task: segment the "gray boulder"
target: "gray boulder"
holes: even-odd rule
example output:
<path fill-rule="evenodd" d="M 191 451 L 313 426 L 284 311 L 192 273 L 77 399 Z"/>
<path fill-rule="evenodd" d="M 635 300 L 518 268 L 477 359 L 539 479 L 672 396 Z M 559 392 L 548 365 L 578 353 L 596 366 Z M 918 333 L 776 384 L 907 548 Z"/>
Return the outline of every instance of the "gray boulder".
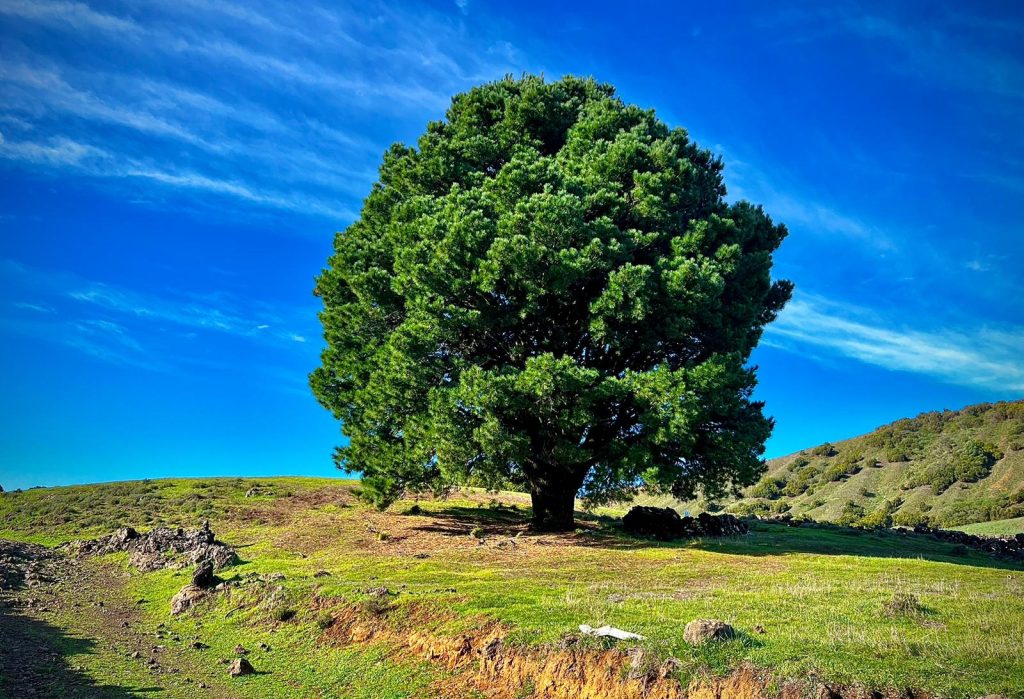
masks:
<path fill-rule="evenodd" d="M 711 619 L 698 619 L 687 624 L 684 630 L 684 640 L 691 645 L 699 645 L 711 641 L 718 641 L 732 639 L 735 635 L 733 627 L 723 621 Z"/>

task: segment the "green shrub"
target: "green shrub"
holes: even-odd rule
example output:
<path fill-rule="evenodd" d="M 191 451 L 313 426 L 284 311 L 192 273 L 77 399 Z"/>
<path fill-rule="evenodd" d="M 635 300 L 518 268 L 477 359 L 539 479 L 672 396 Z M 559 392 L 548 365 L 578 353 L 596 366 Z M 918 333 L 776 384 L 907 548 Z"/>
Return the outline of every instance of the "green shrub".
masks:
<path fill-rule="evenodd" d="M 766 477 L 748 489 L 746 493 L 747 497 L 759 498 L 776 499 L 781 495 L 786 484 L 786 479 L 778 477 Z"/>
<path fill-rule="evenodd" d="M 912 528 L 920 525 L 927 526 L 932 526 L 931 520 L 927 514 L 920 510 L 916 509 L 912 510 L 901 510 L 893 516 L 893 525 Z"/>
<path fill-rule="evenodd" d="M 809 451 L 812 455 L 819 456 L 830 457 L 834 456 L 838 453 L 833 445 L 828 442 L 823 443 L 823 444 L 813 448 Z"/>
<path fill-rule="evenodd" d="M 842 526 L 852 526 L 859 522 L 865 515 L 864 507 L 853 501 L 849 501 L 845 504 L 840 516 L 835 520 L 835 524 Z"/>
<path fill-rule="evenodd" d="M 733 503 L 726 509 L 733 514 L 739 516 L 761 516 L 771 514 L 770 503 L 762 501 L 741 501 Z"/>
<path fill-rule="evenodd" d="M 893 515 L 902 504 L 902 499 L 898 498 L 890 500 L 886 500 L 879 506 L 870 513 L 860 519 L 856 524 L 861 527 L 868 528 L 888 528 L 892 526 L 894 522 Z"/>
<path fill-rule="evenodd" d="M 862 456 L 852 454 L 848 456 L 845 455 L 834 463 L 821 474 L 821 480 L 824 482 L 833 482 L 846 479 L 846 478 L 859 472 L 861 468 L 859 461 Z"/>
<path fill-rule="evenodd" d="M 800 495 L 808 491 L 815 478 L 820 474 L 821 470 L 819 466 L 810 465 L 797 472 L 787 483 L 782 492 L 787 496 L 792 497 Z"/>
<path fill-rule="evenodd" d="M 885 448 L 884 454 L 886 461 L 893 463 L 906 462 L 911 459 L 904 449 L 898 446 L 890 446 Z"/>
<path fill-rule="evenodd" d="M 1004 457 L 1002 452 L 994 445 L 990 443 L 983 443 L 973 439 L 967 441 L 953 457 L 952 462 L 957 480 L 964 482 L 975 482 L 985 477 L 990 473 L 995 462 Z"/>
<path fill-rule="evenodd" d="M 792 461 L 788 464 L 787 469 L 791 471 L 799 471 L 811 463 L 805 456 L 799 456 Z"/>

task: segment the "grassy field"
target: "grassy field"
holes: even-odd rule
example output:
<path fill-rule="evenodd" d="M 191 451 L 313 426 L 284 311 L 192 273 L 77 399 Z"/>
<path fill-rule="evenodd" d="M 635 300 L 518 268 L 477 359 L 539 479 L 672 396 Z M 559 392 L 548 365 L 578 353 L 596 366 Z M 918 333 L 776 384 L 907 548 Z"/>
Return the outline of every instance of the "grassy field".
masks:
<path fill-rule="evenodd" d="M 976 535 L 987 536 L 1009 536 L 1024 532 L 1024 517 L 1013 518 L 988 522 L 983 522 L 957 527 L 955 529 Z"/>
<path fill-rule="evenodd" d="M 1024 567 L 913 535 L 755 522 L 747 537 L 667 544 L 635 539 L 621 533 L 614 517 L 582 516 L 576 533 L 538 536 L 525 531 L 529 505 L 523 495 L 463 493 L 449 499 L 399 503 L 383 514 L 367 508 L 352 496 L 353 483 L 337 480 L 280 478 L 151 481 L 25 491 L 0 496 L 0 538 L 50 545 L 105 534 L 126 523 L 145 530 L 161 522 L 193 527 L 208 518 L 219 539 L 235 547 L 243 562 L 222 572 L 222 577 L 258 580 L 218 595 L 195 612 L 171 618 L 168 601 L 188 580 L 189 570 L 139 573 L 119 554 L 98 561 L 114 580 L 102 593 L 134 604 L 139 626 L 193 666 L 216 695 L 380 697 L 443 696 L 461 672 L 404 650 L 398 638 L 413 632 L 443 639 L 499 628 L 507 644 L 525 650 L 558 646 L 582 624 L 615 626 L 645 635 L 641 645 L 653 663 L 672 656 L 680 661 L 674 675 L 684 682 L 705 672 L 723 674 L 746 660 L 782 679 L 813 676 L 832 682 L 883 688 L 917 688 L 952 698 L 995 693 L 1024 697 Z M 157 681 L 80 613 L 49 616 L 47 623 L 62 634 L 95 641 L 71 663 L 96 684 L 141 693 Z M 736 640 L 695 648 L 681 640 L 686 621 L 709 617 L 725 619 L 739 630 Z M 332 637 L 333 622 L 354 610 L 379 632 L 360 644 Z M 232 657 L 237 644 L 245 645 L 259 674 L 228 681 L 219 659 Z M 210 696 L 194 686 L 159 677 L 167 696 Z M 366 591 L 383 586 L 391 592 L 382 605 Z M 895 611 L 891 602 L 898 594 L 913 602 Z M 189 644 L 198 640 L 211 647 L 197 652 Z M 607 644 L 585 640 L 597 653 Z"/>

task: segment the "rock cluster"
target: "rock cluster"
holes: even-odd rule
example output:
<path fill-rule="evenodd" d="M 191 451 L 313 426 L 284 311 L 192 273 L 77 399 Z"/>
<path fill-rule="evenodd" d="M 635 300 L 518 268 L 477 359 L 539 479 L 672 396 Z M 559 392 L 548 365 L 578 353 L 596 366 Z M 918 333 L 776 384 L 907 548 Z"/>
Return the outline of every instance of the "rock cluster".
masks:
<path fill-rule="evenodd" d="M 74 542 L 68 546 L 80 556 L 125 552 L 129 552 L 131 563 L 144 572 L 170 567 L 178 568 L 210 562 L 214 570 L 220 569 L 236 562 L 237 558 L 233 548 L 216 541 L 207 521 L 200 529 L 190 530 L 179 528 L 158 527 L 142 535 L 131 527 L 124 527 L 105 537 L 89 541 Z"/>
<path fill-rule="evenodd" d="M 914 533 L 930 535 L 934 538 L 956 544 L 973 548 L 996 556 L 1013 559 L 1024 560 L 1024 533 L 1019 533 L 1011 537 L 982 537 L 955 530 L 933 529 L 923 525 L 919 525 L 914 528 Z"/>
<path fill-rule="evenodd" d="M 748 529 L 744 522 L 729 514 L 713 515 L 703 512 L 697 517 L 681 517 L 675 509 L 641 506 L 634 506 L 623 518 L 623 527 L 626 532 L 636 535 L 653 537 L 662 540 L 712 536 L 735 536 L 747 533 Z"/>

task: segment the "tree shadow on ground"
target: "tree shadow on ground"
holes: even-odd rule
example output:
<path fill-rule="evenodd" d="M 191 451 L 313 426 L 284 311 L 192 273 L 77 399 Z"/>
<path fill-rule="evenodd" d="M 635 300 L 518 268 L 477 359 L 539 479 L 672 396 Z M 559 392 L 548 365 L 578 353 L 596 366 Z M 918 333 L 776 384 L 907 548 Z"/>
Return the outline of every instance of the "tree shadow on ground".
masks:
<path fill-rule="evenodd" d="M 163 691 L 161 687 L 131 688 L 100 684 L 68 662 L 70 657 L 93 652 L 94 640 L 69 636 L 63 630 L 44 621 L 19 614 L 4 602 L 0 602 L 0 697 L 68 697 L 106 699 L 126 699 L 142 693 Z"/>
<path fill-rule="evenodd" d="M 625 551 L 652 548 L 689 548 L 726 554 L 750 556 L 770 556 L 797 553 L 823 555 L 849 555 L 878 558 L 914 559 L 1006 570 L 1024 570 L 1024 562 L 998 558 L 986 552 L 971 549 L 908 530 L 867 530 L 822 523 L 805 523 L 799 526 L 754 519 L 745 520 L 750 528 L 748 535 L 729 537 L 710 537 L 664 541 L 632 536 L 622 531 L 620 519 L 583 512 L 576 512 L 577 531 L 558 534 L 530 531 L 530 508 L 452 506 L 420 513 L 434 521 L 413 529 L 463 537 L 478 528 L 483 536 L 523 536 L 544 538 L 542 543 L 572 545 Z"/>

